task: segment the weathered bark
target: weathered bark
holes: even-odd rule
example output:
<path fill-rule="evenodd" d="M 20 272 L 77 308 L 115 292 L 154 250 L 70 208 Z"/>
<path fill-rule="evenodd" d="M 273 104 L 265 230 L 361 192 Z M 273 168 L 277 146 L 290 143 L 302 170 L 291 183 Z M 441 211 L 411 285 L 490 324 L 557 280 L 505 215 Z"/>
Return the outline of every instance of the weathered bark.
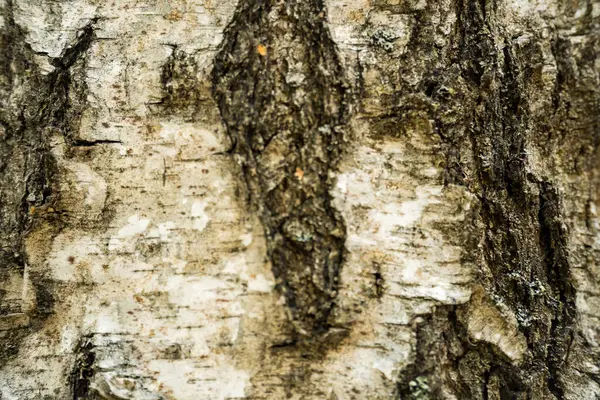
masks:
<path fill-rule="evenodd" d="M 597 213 L 600 191 L 600 2 L 589 0 L 255 0 L 98 1 L 0 0 L 0 398 L 14 399 L 600 399 L 600 286 L 600 218 Z"/>

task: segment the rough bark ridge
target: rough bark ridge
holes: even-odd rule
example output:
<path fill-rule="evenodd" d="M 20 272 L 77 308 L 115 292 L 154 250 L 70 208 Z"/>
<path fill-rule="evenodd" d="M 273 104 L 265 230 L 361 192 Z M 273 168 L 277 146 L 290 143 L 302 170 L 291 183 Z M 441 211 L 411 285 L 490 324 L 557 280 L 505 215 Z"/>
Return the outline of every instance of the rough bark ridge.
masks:
<path fill-rule="evenodd" d="M 6 319 L 8 327 L 22 327 L 12 331 L 3 331 L 0 340 L 0 359 L 12 355 L 18 348 L 19 338 L 31 330 L 25 329 L 30 322 L 32 330 L 47 315 L 52 311 L 54 283 L 39 272 L 29 272 L 29 280 L 33 286 L 35 303 L 25 310 L 22 296 L 25 289 L 25 266 L 28 262 L 23 242 L 36 220 L 47 220 L 50 226 L 59 227 L 61 217 L 54 212 L 53 206 L 56 202 L 57 166 L 51 154 L 49 139 L 56 130 L 72 143 L 71 128 L 77 125 L 77 117 L 70 106 L 72 97 L 78 97 L 71 92 L 70 69 L 90 45 L 93 34 L 91 24 L 80 34 L 76 44 L 66 50 L 60 58 L 50 60 L 54 70 L 46 75 L 41 72 L 33 59 L 47 55 L 34 53 L 25 40 L 23 30 L 14 22 L 12 1 L 8 0 L 2 10 L 4 25 L 0 39 L 2 57 L 0 76 L 0 94 L 2 103 L 0 109 L 0 215 L 0 283 L 0 318 Z"/>
<path fill-rule="evenodd" d="M 439 134 L 447 145 L 447 165 L 446 184 L 466 185 L 480 200 L 483 243 L 472 251 L 480 256 L 479 281 L 489 300 L 506 315 L 516 318 L 519 332 L 526 338 L 527 348 L 522 358 L 514 359 L 492 344 L 475 342 L 468 329 L 469 305 L 439 308 L 418 331 L 419 342 L 414 369 L 400 391 L 405 395 L 422 396 L 419 382 L 428 381 L 435 398 L 449 392 L 463 399 L 565 398 L 570 350 L 575 338 L 576 307 L 571 264 L 568 254 L 568 234 L 564 222 L 563 201 L 553 182 L 556 170 L 539 175 L 532 171 L 526 146 L 542 145 L 558 126 L 567 125 L 566 118 L 556 104 L 559 98 L 569 97 L 563 84 L 563 56 L 555 55 L 558 66 L 553 116 L 544 122 L 533 110 L 533 105 L 543 95 L 541 77 L 541 36 L 518 40 L 509 37 L 498 23 L 496 2 L 456 1 L 457 22 L 450 49 L 432 59 L 433 74 L 426 74 L 420 89 L 436 103 L 437 113 L 432 113 Z M 417 47 L 427 43 L 427 19 L 413 33 L 412 43 Z M 586 116 L 585 129 L 591 137 L 596 137 L 594 117 Z M 588 95 L 592 104 L 597 103 L 597 95 Z M 586 157 L 594 157 L 596 143 Z"/>
<path fill-rule="evenodd" d="M 331 184 L 330 171 L 334 168 L 342 148 L 344 125 L 348 115 L 349 93 L 343 79 L 344 74 L 324 21 L 324 7 L 320 0 L 281 2 L 265 0 L 261 1 L 241 1 L 228 29 L 214 68 L 215 92 L 223 118 L 241 164 L 252 202 L 256 204 L 265 227 L 269 256 L 273 271 L 285 296 L 294 325 L 301 334 L 322 333 L 328 329 L 328 318 L 334 304 L 344 250 L 345 226 L 339 214 L 332 206 L 329 191 Z"/>

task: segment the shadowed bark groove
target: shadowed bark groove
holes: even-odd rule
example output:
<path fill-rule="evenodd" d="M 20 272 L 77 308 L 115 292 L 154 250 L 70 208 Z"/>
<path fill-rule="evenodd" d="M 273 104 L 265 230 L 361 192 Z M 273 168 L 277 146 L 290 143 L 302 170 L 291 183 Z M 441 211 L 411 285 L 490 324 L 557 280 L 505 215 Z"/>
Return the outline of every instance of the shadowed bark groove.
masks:
<path fill-rule="evenodd" d="M 216 58 L 214 72 L 215 94 L 229 134 L 235 147 L 234 152 L 239 158 L 252 202 L 257 206 L 264 225 L 268 244 L 268 253 L 278 285 L 285 295 L 294 325 L 301 334 L 321 333 L 328 329 L 328 319 L 337 294 L 338 280 L 344 252 L 345 224 L 330 202 L 331 172 L 335 167 L 342 149 L 343 131 L 348 115 L 349 91 L 343 79 L 344 74 L 329 33 L 324 24 L 325 12 L 321 0 L 278 2 L 271 0 L 241 1 L 231 24 L 226 31 L 221 50 Z"/>

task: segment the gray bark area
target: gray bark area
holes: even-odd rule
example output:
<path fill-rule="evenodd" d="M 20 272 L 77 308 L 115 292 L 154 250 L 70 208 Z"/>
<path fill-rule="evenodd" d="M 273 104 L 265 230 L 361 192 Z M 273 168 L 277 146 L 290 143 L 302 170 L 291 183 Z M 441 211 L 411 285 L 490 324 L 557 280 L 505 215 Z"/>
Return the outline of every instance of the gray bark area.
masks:
<path fill-rule="evenodd" d="M 600 3 L 592 0 L 453 0 L 431 1 L 395 0 L 243 0 L 216 5 L 209 1 L 149 2 L 39 1 L 0 0 L 0 398 L 14 399 L 558 399 L 600 399 L 600 218 L 597 214 L 600 187 Z M 44 39 L 47 32 L 67 32 L 60 40 Z M 45 29 L 37 26 L 34 10 L 44 16 Z M 69 9 L 86 16 L 69 19 Z"/>

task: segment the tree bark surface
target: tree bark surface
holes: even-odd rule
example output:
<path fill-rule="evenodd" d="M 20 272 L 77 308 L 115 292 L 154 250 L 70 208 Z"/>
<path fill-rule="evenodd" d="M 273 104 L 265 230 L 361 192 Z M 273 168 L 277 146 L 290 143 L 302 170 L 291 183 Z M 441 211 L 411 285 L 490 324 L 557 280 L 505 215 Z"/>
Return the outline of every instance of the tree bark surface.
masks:
<path fill-rule="evenodd" d="M 600 60 L 600 1 L 589 0 L 0 0 L 0 399 L 478 399 L 592 400 L 600 398 Z"/>

